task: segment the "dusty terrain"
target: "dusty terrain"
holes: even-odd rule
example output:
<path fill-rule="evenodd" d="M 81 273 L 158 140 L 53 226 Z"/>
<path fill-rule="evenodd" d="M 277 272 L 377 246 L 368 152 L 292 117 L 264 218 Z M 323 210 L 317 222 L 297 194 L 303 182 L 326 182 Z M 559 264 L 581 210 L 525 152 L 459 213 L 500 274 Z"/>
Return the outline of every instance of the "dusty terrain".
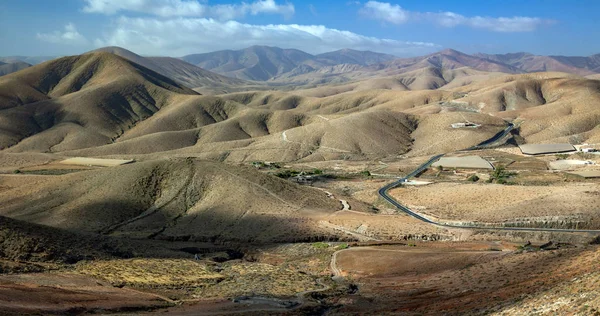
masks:
<path fill-rule="evenodd" d="M 568 304 L 562 303 L 576 293 L 582 293 L 587 286 L 592 286 L 595 271 L 598 267 L 598 247 L 572 248 L 550 251 L 514 251 L 514 246 L 499 244 L 453 244 L 445 243 L 442 249 L 420 244 L 414 247 L 356 248 L 338 253 L 338 261 L 343 273 L 348 274 L 361 286 L 361 296 L 348 297 L 350 304 L 336 311 L 337 314 L 364 312 L 414 314 L 483 314 L 494 312 L 507 315 L 525 313 L 548 314 L 566 312 L 586 313 L 598 308 L 597 291 L 593 290 Z M 540 298 L 549 293 L 558 301 Z M 378 259 L 388 264 L 377 265 Z M 579 277 L 586 278 L 579 283 Z M 540 304 L 534 307 L 533 302 Z"/>
<path fill-rule="evenodd" d="M 386 55 L 345 51 L 309 57 L 298 51 L 277 51 L 300 63 L 270 55 L 281 68 L 259 79 L 242 57 L 260 53 L 260 48 L 241 53 L 223 52 L 228 69 L 239 78 L 226 78 L 176 59 L 145 57 L 114 47 L 78 56 L 60 58 L 0 77 L 0 309 L 15 314 L 116 313 L 162 313 L 184 315 L 231 313 L 264 314 L 448 314 L 597 313 L 598 249 L 596 233 L 453 228 L 426 223 L 395 208 L 377 193 L 380 188 L 407 175 L 436 154 L 445 153 L 448 157 L 479 156 L 495 169 L 463 169 L 444 165 L 427 168 L 410 183 L 390 190 L 391 195 L 412 210 L 433 219 L 457 224 L 580 229 L 600 229 L 598 179 L 587 179 L 549 167 L 573 160 L 594 162 L 576 170 L 597 170 L 600 156 L 581 152 L 570 155 L 524 156 L 517 144 L 562 142 L 590 146 L 600 143 L 600 81 L 563 73 L 524 74 L 502 56 L 486 59 L 449 50 L 423 57 L 399 60 Z M 485 150 L 461 151 L 489 139 L 509 126 L 515 124 L 506 142 Z M 282 82 L 296 82 L 296 89 L 262 90 Z M 451 128 L 452 123 L 479 123 L 478 128 Z M 200 65 L 208 56 L 190 56 Z M 77 164 L 62 164 L 66 159 L 75 159 Z M 269 80 L 259 84 L 246 79 Z"/>
<path fill-rule="evenodd" d="M 600 195 L 600 186 L 596 183 L 588 183 L 564 184 L 553 186 L 530 186 L 491 184 L 472 184 L 440 183 L 422 187 L 409 187 L 396 189 L 391 192 L 394 197 L 422 213 L 444 220 L 454 221 L 499 223 L 528 221 L 541 223 L 566 221 L 575 223 L 579 222 L 582 227 L 598 228 L 598 207 L 597 202 Z"/>

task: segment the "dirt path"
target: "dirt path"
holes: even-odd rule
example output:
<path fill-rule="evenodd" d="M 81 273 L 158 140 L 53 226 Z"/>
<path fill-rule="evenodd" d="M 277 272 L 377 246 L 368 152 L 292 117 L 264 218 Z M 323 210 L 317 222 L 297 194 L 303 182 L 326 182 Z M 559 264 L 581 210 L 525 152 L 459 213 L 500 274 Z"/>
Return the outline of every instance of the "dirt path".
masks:
<path fill-rule="evenodd" d="M 344 200 L 340 199 L 340 203 L 341 202 L 343 207 L 342 210 L 342 211 L 346 211 L 350 210 L 350 206 L 346 200 Z"/>

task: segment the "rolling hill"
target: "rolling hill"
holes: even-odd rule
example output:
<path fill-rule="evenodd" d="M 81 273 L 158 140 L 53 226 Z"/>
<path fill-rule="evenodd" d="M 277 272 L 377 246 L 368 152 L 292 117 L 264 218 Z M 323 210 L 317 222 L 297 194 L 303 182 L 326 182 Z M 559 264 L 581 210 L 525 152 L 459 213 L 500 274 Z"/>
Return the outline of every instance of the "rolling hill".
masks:
<path fill-rule="evenodd" d="M 339 201 L 329 198 L 321 191 L 258 172 L 252 167 L 237 167 L 216 162 L 201 161 L 192 159 L 165 159 L 138 163 L 100 170 L 94 170 L 55 177 L 41 184 L 22 185 L 11 190 L 0 192 L 0 214 L 16 219 L 69 231 L 99 233 L 107 235 L 170 240 L 259 242 L 315 240 L 324 236 L 336 239 L 316 224 L 319 216 L 330 214 L 341 208 Z"/>
<path fill-rule="evenodd" d="M 159 159 L 162 155 L 189 156 L 230 162 L 267 161 L 315 161 L 335 159 L 377 159 L 402 155 L 424 155 L 466 148 L 490 137 L 503 128 L 504 123 L 500 118 L 523 121 L 520 132 L 527 142 L 570 141 L 594 141 L 597 137 L 597 81 L 560 73 L 510 75 L 477 70 L 461 66 L 472 59 L 454 51 L 414 60 L 395 70 L 383 69 L 380 73 L 389 75 L 359 80 L 360 71 L 348 72 L 357 76 L 353 82 L 291 91 L 240 92 L 216 96 L 203 96 L 151 70 L 111 53 L 99 52 L 58 59 L 0 78 L 0 96 L 3 108 L 0 112 L 1 146 L 8 152 L 59 153 L 70 156 L 132 156 L 147 159 Z M 485 126 L 477 130 L 456 130 L 449 127 L 451 123 L 464 120 L 464 114 Z M 497 64 L 482 62 L 481 67 L 494 70 Z M 133 54 L 130 59 L 150 60 Z M 438 145 L 441 139 L 446 139 L 443 146 Z"/>
<path fill-rule="evenodd" d="M 182 57 L 185 61 L 196 65 L 202 68 L 209 70 L 231 77 L 246 80 L 254 80 L 265 81 L 277 75 L 288 72 L 307 61 L 312 61 L 314 57 L 307 53 L 293 49 L 283 49 L 275 47 L 261 46 L 253 46 L 246 49 L 234 51 L 230 50 L 201 54 L 195 54 Z"/>
<path fill-rule="evenodd" d="M 109 53 L 94 53 L 77 56 L 66 57 L 40 64 L 0 78 L 0 128 L 3 132 L 0 136 L 0 147 L 18 151 L 57 151 L 102 145 L 110 142 L 138 122 L 152 115 L 164 106 L 170 103 L 169 99 L 179 94 L 198 95 L 194 91 L 179 85 L 170 79 L 141 66 Z"/>
<path fill-rule="evenodd" d="M 188 63 L 180 59 L 168 57 L 143 57 L 125 49 L 118 47 L 104 47 L 91 52 L 108 52 L 124 58 L 149 69 L 164 76 L 172 79 L 180 84 L 189 88 L 196 88 L 203 92 L 212 94 L 216 93 L 218 94 L 236 91 L 242 87 L 251 83 L 239 79 L 231 78 L 214 73 Z"/>

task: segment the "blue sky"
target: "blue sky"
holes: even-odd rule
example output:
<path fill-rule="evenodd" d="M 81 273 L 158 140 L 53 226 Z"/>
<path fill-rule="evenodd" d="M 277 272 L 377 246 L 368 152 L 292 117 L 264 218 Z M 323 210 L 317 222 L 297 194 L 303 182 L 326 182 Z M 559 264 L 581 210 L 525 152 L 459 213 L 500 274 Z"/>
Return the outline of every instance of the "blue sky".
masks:
<path fill-rule="evenodd" d="M 121 46 L 142 55 L 180 56 L 224 49 L 239 49 L 254 45 L 265 45 L 300 49 L 314 54 L 344 48 L 378 51 L 403 56 L 421 55 L 449 48 L 469 53 L 482 52 L 489 53 L 528 52 L 547 55 L 588 55 L 600 53 L 600 17 L 600 0 L 581 0 L 576 2 L 552 0 L 540 1 L 507 0 L 499 1 L 352 1 L 248 0 L 242 1 L 186 0 L 0 0 L 0 56 L 19 55 L 39 56 L 77 54 L 103 46 Z"/>

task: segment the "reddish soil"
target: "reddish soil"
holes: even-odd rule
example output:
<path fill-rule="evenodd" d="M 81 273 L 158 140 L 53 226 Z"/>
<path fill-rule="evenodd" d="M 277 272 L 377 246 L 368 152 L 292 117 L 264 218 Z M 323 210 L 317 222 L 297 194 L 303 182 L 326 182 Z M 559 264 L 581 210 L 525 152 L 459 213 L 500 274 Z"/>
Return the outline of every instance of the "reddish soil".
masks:
<path fill-rule="evenodd" d="M 494 311 L 498 312 L 514 306 L 523 299 L 534 293 L 550 289 L 569 282 L 576 276 L 595 271 L 600 267 L 598 246 L 592 246 L 546 251 L 525 252 L 503 251 L 474 251 L 453 249 L 452 244 L 448 243 L 446 249 L 436 248 L 442 243 L 430 243 L 435 247 L 429 247 L 424 243 L 417 247 L 397 246 L 373 247 L 339 252 L 337 260 L 338 266 L 348 278 L 359 285 L 359 294 L 343 297 L 344 306 L 334 311 L 334 314 L 400 314 L 455 315 L 488 313 Z"/>
<path fill-rule="evenodd" d="M 34 274 L 0 275 L 0 310 L 3 315 L 41 314 L 45 315 L 52 314 L 62 315 L 67 314 L 78 314 L 90 312 L 143 311 L 173 305 L 164 299 L 155 295 L 124 288 L 116 288 L 107 283 L 102 282 L 84 276 L 67 273 L 40 273 Z"/>

